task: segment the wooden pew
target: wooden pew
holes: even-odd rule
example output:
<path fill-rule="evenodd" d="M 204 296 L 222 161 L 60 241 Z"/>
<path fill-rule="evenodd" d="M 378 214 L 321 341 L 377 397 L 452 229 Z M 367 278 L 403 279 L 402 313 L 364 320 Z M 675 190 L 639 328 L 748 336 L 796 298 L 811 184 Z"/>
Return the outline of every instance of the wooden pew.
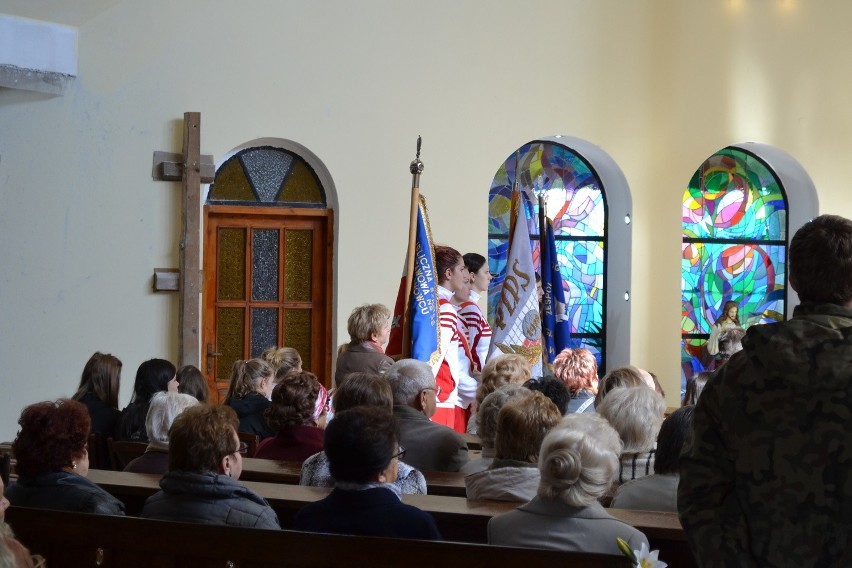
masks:
<path fill-rule="evenodd" d="M 409 568 L 468 568 L 481 565 L 517 565 L 529 563 L 546 566 L 583 566 L 593 568 L 628 568 L 631 564 L 622 556 L 615 556 L 489 546 L 476 544 L 317 534 L 157 521 L 130 517 L 113 517 L 12 507 L 7 511 L 6 518 L 21 542 L 30 548 L 31 552 L 44 555 L 50 568 L 93 566 L 132 568 L 165 567 L 238 567 L 287 566 L 295 568 L 308 568 L 353 566 L 405 566 Z"/>
<path fill-rule="evenodd" d="M 301 464 L 297 462 L 288 462 L 251 458 L 243 458 L 243 468 L 240 480 L 245 481 L 252 481 L 298 485 L 301 471 Z M 466 497 L 464 474 L 456 472 L 435 472 L 423 471 L 427 484 L 427 490 L 430 495 L 440 495 L 462 497 Z"/>
<path fill-rule="evenodd" d="M 429 495 L 404 495 L 404 502 L 417 507 L 432 514 L 444 539 L 453 541 L 477 543 L 487 543 L 487 524 L 492 516 L 515 509 L 520 503 L 488 501 L 477 501 L 456 497 Z M 635 527 L 647 536 L 652 548 L 661 550 L 661 558 L 672 566 L 684 567 L 697 566 L 687 544 L 685 535 L 676 514 L 615 509 L 608 509 L 611 515 Z M 159 489 L 159 475 L 90 470 L 88 478 L 124 502 L 130 515 L 138 515 L 145 499 Z M 258 482 L 244 482 L 245 485 L 266 499 L 277 514 L 282 528 L 291 528 L 293 516 L 303 505 L 321 499 L 329 493 L 330 489 Z"/>

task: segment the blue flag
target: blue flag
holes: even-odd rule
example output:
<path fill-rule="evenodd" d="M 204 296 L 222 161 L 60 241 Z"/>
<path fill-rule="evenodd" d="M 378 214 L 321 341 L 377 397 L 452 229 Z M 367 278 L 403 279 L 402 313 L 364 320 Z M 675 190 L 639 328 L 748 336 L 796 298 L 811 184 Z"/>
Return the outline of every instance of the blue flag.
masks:
<path fill-rule="evenodd" d="M 436 274 L 434 266 L 434 252 L 426 207 L 424 198 L 420 195 L 415 236 L 414 261 L 414 271 L 411 284 L 407 282 L 404 268 L 394 312 L 392 328 L 386 352 L 389 356 L 408 357 L 420 360 L 430 364 L 434 363 L 439 355 L 439 311 Z M 403 345 L 403 327 L 410 325 L 410 345 Z M 411 321 L 405 321 L 405 299 L 410 289 L 408 316 Z"/>
<path fill-rule="evenodd" d="M 551 364 L 555 357 L 567 346 L 570 339 L 570 327 L 566 311 L 564 291 L 557 255 L 552 222 L 548 218 L 544 218 L 543 237 L 541 244 L 541 278 L 544 295 L 542 301 L 542 321 L 544 349 Z"/>

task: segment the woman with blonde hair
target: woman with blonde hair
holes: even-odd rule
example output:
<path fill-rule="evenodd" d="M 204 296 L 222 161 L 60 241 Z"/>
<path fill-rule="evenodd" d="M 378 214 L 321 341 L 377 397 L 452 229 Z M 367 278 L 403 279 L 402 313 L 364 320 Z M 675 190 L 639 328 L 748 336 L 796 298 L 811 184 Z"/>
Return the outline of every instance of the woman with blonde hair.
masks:
<path fill-rule="evenodd" d="M 389 337 L 391 312 L 387 307 L 381 304 L 367 304 L 354 309 L 350 315 L 347 324 L 347 329 L 350 336 L 350 342 L 342 347 L 337 359 L 334 382 L 339 387 L 347 375 L 354 372 L 362 372 L 382 374 L 395 362 L 389 356 L 385 355 L 384 349 Z"/>
<path fill-rule="evenodd" d="M 597 362 L 593 354 L 588 349 L 582 348 L 574 349 L 566 348 L 557 355 L 553 363 L 553 372 L 555 377 L 563 382 L 568 389 L 570 396 L 567 413 L 581 412 L 594 412 L 594 401 L 598 385 Z"/>
<path fill-rule="evenodd" d="M 251 359 L 249 360 L 236 360 L 232 368 L 231 380 L 226 398 L 224 403 L 234 409 L 239 419 L 239 432 L 255 434 L 262 440 L 276 433 L 267 424 L 264 418 L 264 413 L 270 406 L 270 397 L 274 384 L 274 374 L 270 366 L 261 359 Z"/>
<path fill-rule="evenodd" d="M 300 354 L 296 349 L 289 347 L 269 347 L 262 352 L 261 357 L 270 367 L 275 375 L 275 384 L 277 384 L 290 370 L 302 371 L 302 360 Z"/>
<path fill-rule="evenodd" d="M 660 395 L 644 385 L 625 388 L 617 388 L 611 391 L 597 409 L 598 414 L 607 420 L 618 433 L 623 444 L 619 471 L 616 480 L 618 484 L 653 474 L 657 438 L 665 413 L 665 402 Z"/>
<path fill-rule="evenodd" d="M 522 385 L 531 378 L 531 370 L 528 360 L 520 354 L 501 354 L 489 360 L 481 374 L 481 381 L 476 392 L 476 402 L 477 410 L 487 396 L 501 387 L 509 384 Z M 477 434 L 477 424 L 476 413 L 474 413 L 468 423 L 467 432 L 471 434 Z"/>
<path fill-rule="evenodd" d="M 575 413 L 565 417 L 562 422 L 548 433 L 541 445 L 538 462 L 541 480 L 535 497 L 529 502 L 510 512 L 495 516 L 488 522 L 488 544 L 617 555 L 621 554 L 616 542 L 617 537 L 624 538 L 633 550 L 648 544 L 647 538 L 635 528 L 609 515 L 597 500 L 609 492 L 613 477 L 617 473 L 621 446 L 618 434 L 604 419 L 595 414 Z"/>

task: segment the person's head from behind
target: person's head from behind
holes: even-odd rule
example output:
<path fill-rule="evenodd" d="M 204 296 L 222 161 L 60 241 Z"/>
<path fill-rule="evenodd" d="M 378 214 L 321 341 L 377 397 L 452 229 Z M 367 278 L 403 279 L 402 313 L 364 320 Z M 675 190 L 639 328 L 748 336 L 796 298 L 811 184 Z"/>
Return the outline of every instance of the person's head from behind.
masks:
<path fill-rule="evenodd" d="M 553 402 L 562 415 L 566 414 L 570 398 L 570 394 L 567 387 L 561 380 L 548 376 L 537 378 L 525 382 L 523 386 L 532 391 L 541 393 Z"/>
<path fill-rule="evenodd" d="M 122 365 L 121 361 L 113 355 L 96 352 L 88 360 L 82 373 L 78 389 L 73 398 L 79 401 L 88 393 L 92 393 L 105 404 L 111 408 L 117 409 Z"/>
<path fill-rule="evenodd" d="M 396 422 L 390 409 L 376 407 L 359 406 L 335 414 L 335 418 L 329 424 L 325 432 L 324 449 L 328 459 L 330 472 L 336 481 L 360 484 L 376 482 L 390 483 L 396 480 L 398 468 L 398 436 Z"/>
<path fill-rule="evenodd" d="M 529 362 L 524 356 L 517 354 L 502 354 L 490 358 L 485 365 L 481 374 L 481 383 L 477 389 L 476 400 L 480 405 L 486 396 L 502 386 L 509 384 L 522 385 L 531 378 L 531 368 Z"/>
<path fill-rule="evenodd" d="M 535 392 L 525 397 L 516 397 L 506 402 L 498 414 L 495 448 L 497 458 L 532 463 L 536 463 L 541 443 L 548 432 L 560 422 L 562 415 L 554 403 L 541 393 Z"/>
<path fill-rule="evenodd" d="M 713 374 L 711 371 L 702 371 L 693 376 L 687 381 L 683 404 L 684 406 L 697 404 L 697 402 L 708 380 Z"/>
<path fill-rule="evenodd" d="M 205 403 L 209 401 L 210 392 L 209 387 L 205 378 L 201 371 L 193 365 L 187 365 L 178 369 L 176 377 L 178 384 L 178 392 L 188 394 L 194 397 L 200 402 Z"/>
<path fill-rule="evenodd" d="M 147 434 L 150 441 L 166 444 L 169 442 L 169 430 L 176 417 L 187 408 L 198 405 L 199 401 L 193 396 L 185 393 L 159 392 L 154 395 L 151 400 L 145 422 Z"/>
<path fill-rule="evenodd" d="M 187 408 L 176 417 L 169 432 L 169 470 L 178 470 L 195 473 L 220 473 L 238 480 L 242 470 L 241 446 L 237 433 L 239 422 L 236 412 L 227 405 L 198 404 Z"/>
<path fill-rule="evenodd" d="M 134 384 L 134 392 L 131 403 L 135 403 L 147 405 L 151 398 L 156 392 L 167 391 L 176 391 L 178 386 L 176 379 L 176 367 L 170 362 L 163 359 L 154 358 L 144 362 L 138 367 Z"/>
<path fill-rule="evenodd" d="M 243 399 L 255 392 L 268 399 L 274 386 L 274 375 L 270 366 L 261 359 L 251 359 L 249 360 L 238 360 L 233 363 L 230 383 L 226 400 L 237 399 Z"/>
<path fill-rule="evenodd" d="M 480 439 L 483 448 L 494 448 L 497 434 L 497 422 L 500 410 L 510 400 L 530 396 L 531 392 L 526 388 L 522 386 L 510 384 L 511 385 L 504 385 L 488 395 L 479 406 L 476 413 L 477 433 Z"/>
<path fill-rule="evenodd" d="M 657 392 L 643 386 L 618 388 L 611 391 L 600 405 L 596 407 L 596 412 L 606 419 L 618 433 L 624 445 L 623 452 L 629 454 L 644 452 L 651 450 L 654 446 L 665 412 L 665 402 Z"/>
<path fill-rule="evenodd" d="M 790 244 L 789 255 L 789 276 L 790 284 L 797 293 L 801 302 L 820 303 L 830 303 L 852 308 L 852 221 L 836 215 L 821 215 L 802 226 L 795 234 Z"/>
<path fill-rule="evenodd" d="M 719 359 L 725 363 L 732 356 L 743 349 L 742 340 L 746 336 L 746 331 L 741 327 L 735 327 L 724 330 L 720 334 L 718 340 Z"/>
<path fill-rule="evenodd" d="M 269 347 L 263 351 L 260 358 L 269 365 L 278 380 L 278 372 L 281 371 L 281 377 L 291 370 L 302 371 L 302 362 L 301 357 L 296 349 L 289 347 Z"/>
<path fill-rule="evenodd" d="M 12 446 L 17 463 L 16 470 L 20 476 L 32 477 L 40 474 L 65 470 L 85 476 L 88 471 L 89 463 L 87 446 L 91 423 L 88 411 L 82 403 L 67 398 L 54 401 L 39 402 L 26 407 L 19 418 L 20 430 Z"/>
<path fill-rule="evenodd" d="M 440 245 L 434 246 L 435 256 L 435 264 L 438 277 L 438 283 L 453 292 L 463 290 L 468 284 L 467 272 L 461 254 L 455 249 L 451 247 Z"/>
<path fill-rule="evenodd" d="M 423 413 L 428 419 L 435 414 L 438 393 L 435 378 L 429 366 L 424 362 L 413 359 L 403 359 L 393 364 L 386 372 L 384 377 L 390 384 L 395 405 L 409 406 Z"/>
<path fill-rule="evenodd" d="M 595 401 L 595 407 L 599 406 L 609 392 L 617 388 L 626 387 L 639 386 L 647 384 L 643 378 L 640 370 L 631 365 L 614 368 L 610 371 L 601 379 Z"/>
<path fill-rule="evenodd" d="M 664 420 L 657 438 L 657 448 L 655 456 L 654 470 L 656 474 L 674 474 L 679 472 L 681 451 L 691 430 L 694 413 L 694 406 L 684 406 L 675 411 Z"/>
<path fill-rule="evenodd" d="M 542 497 L 561 501 L 571 506 L 582 507 L 590 505 L 607 493 L 618 470 L 622 445 L 617 432 L 601 417 L 593 413 L 569 414 L 547 435 L 542 443 L 538 463 L 541 476 L 538 493 Z"/>
<path fill-rule="evenodd" d="M 314 373 L 304 372 L 291 372 L 273 389 L 271 406 L 264 411 L 264 416 L 269 427 L 275 431 L 279 431 L 298 426 L 315 424 L 314 416 L 321 385 Z"/>
<path fill-rule="evenodd" d="M 344 411 L 357 406 L 370 406 L 384 408 L 391 412 L 393 405 L 393 396 L 390 385 L 381 375 L 363 372 L 355 372 L 349 374 L 335 392 L 333 405 L 335 413 Z"/>
<path fill-rule="evenodd" d="M 352 343 L 358 343 L 373 342 L 381 346 L 387 343 L 391 327 L 390 322 L 391 312 L 387 307 L 381 304 L 367 304 L 355 308 L 350 315 L 347 324 L 347 329 Z"/>
<path fill-rule="evenodd" d="M 553 364 L 553 375 L 565 384 L 572 396 L 582 391 L 594 392 L 597 388 L 598 383 L 597 370 L 597 362 L 592 352 L 584 348 L 571 349 L 566 347 L 555 358 Z"/>

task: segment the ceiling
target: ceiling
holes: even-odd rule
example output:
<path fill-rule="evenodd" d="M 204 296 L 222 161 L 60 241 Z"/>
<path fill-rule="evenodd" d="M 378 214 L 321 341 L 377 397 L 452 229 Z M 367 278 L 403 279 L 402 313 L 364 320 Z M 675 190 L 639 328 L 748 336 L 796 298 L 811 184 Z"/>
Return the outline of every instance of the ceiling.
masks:
<path fill-rule="evenodd" d="M 23 17 L 77 27 L 81 26 L 119 3 L 122 0 L 0 0 L 0 14 Z"/>

